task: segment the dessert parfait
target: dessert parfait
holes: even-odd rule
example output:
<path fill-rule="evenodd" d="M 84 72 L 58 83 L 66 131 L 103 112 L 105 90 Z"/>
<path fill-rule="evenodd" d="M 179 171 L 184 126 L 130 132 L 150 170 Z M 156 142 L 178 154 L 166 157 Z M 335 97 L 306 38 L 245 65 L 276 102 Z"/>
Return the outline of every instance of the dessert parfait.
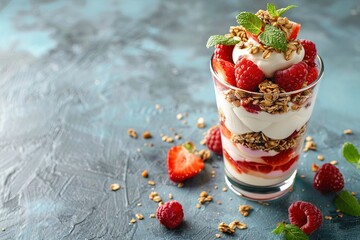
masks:
<path fill-rule="evenodd" d="M 308 122 L 313 110 L 318 87 L 323 70 L 322 61 L 316 52 L 316 46 L 311 40 L 297 39 L 301 25 L 283 16 L 285 12 L 295 6 L 278 9 L 272 4 L 267 4 L 267 10 L 260 10 L 256 13 L 242 12 L 236 16 L 238 26 L 231 26 L 228 34 L 210 36 L 206 47 L 215 46 L 210 66 L 215 86 L 216 99 L 220 120 L 226 181 L 231 189 L 243 197 L 256 200 L 270 200 L 284 195 L 291 187 L 295 178 L 297 165 L 302 148 Z"/>

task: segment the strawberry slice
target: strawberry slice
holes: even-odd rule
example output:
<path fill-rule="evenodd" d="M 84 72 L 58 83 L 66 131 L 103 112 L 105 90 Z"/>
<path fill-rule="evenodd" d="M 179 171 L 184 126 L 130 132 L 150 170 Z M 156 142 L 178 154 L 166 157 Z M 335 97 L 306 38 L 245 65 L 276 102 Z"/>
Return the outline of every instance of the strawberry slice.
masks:
<path fill-rule="evenodd" d="M 233 86 L 236 86 L 235 73 L 234 64 L 228 61 L 218 58 L 214 58 L 213 61 L 213 66 L 215 71 L 228 83 Z"/>
<path fill-rule="evenodd" d="M 205 166 L 203 160 L 198 156 L 193 153 L 195 149 L 193 144 L 189 143 L 186 143 L 180 146 L 173 146 L 168 152 L 168 156 L 167 161 L 169 178 L 175 182 L 181 182 L 185 180 L 193 177 L 199 174 L 204 167 Z"/>
<path fill-rule="evenodd" d="M 288 162 L 294 157 L 293 155 L 294 151 L 292 149 L 288 149 L 288 150 L 281 152 L 278 154 L 274 156 L 272 156 L 262 157 L 263 161 L 268 164 L 274 166 L 279 166 L 284 164 Z"/>
<path fill-rule="evenodd" d="M 288 40 L 295 40 L 297 37 L 300 31 L 301 25 L 301 24 L 294 22 L 290 21 L 291 24 L 292 22 L 292 28 L 290 30 L 290 34 L 288 36 Z"/>

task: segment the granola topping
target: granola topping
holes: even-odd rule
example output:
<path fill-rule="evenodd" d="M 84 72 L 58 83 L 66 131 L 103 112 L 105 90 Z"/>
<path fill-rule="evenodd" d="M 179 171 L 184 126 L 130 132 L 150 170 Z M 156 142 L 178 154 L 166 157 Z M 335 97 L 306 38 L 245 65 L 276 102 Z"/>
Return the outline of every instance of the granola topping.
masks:
<path fill-rule="evenodd" d="M 232 135 L 231 142 L 238 143 L 254 150 L 258 150 L 269 151 L 274 150 L 278 152 L 280 151 L 284 151 L 293 147 L 296 146 L 301 139 L 301 136 L 305 133 L 306 129 L 306 125 L 304 125 L 294 137 L 291 136 L 285 139 L 272 139 L 268 137 L 262 132 L 255 132 L 247 133 L 239 135 Z"/>

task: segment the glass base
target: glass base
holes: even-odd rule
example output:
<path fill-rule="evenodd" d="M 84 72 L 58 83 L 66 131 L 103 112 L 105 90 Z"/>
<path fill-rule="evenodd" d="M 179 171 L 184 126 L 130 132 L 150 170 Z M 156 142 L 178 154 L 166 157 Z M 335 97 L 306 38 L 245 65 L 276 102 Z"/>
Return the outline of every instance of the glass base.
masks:
<path fill-rule="evenodd" d="M 278 184 L 269 186 L 256 186 L 247 184 L 235 179 L 225 168 L 225 179 L 226 183 L 231 190 L 236 194 L 240 196 L 249 200 L 258 201 L 265 201 L 274 200 L 281 197 L 286 194 L 290 190 L 294 183 L 297 171 L 295 170 L 293 174 L 286 180 Z"/>

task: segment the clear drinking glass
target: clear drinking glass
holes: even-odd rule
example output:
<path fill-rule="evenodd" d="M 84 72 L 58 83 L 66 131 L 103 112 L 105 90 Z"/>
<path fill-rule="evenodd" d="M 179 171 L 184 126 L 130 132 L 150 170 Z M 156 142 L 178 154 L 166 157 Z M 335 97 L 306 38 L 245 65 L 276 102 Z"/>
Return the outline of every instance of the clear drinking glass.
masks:
<path fill-rule="evenodd" d="M 313 110 L 319 86 L 323 73 L 323 63 L 321 57 L 317 56 L 316 63 L 319 75 L 316 81 L 299 90 L 285 93 L 269 81 L 261 83 L 260 92 L 250 92 L 230 85 L 214 70 L 211 59 L 210 68 L 213 79 L 219 116 L 222 141 L 226 183 L 230 189 L 242 197 L 253 200 L 271 200 L 281 197 L 289 191 L 294 182 L 297 170 L 297 164 L 301 154 L 308 123 Z"/>

